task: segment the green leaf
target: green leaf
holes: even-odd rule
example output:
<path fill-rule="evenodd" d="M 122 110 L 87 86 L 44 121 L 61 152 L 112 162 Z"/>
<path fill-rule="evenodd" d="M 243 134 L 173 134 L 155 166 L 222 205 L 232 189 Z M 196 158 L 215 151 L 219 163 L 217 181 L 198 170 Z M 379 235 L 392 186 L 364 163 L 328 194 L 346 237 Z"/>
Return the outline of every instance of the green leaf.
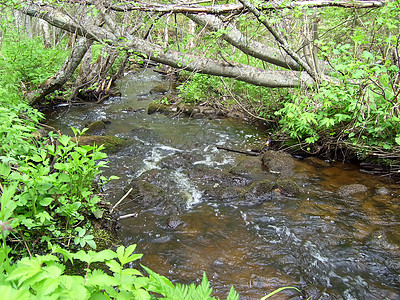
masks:
<path fill-rule="evenodd" d="M 118 258 L 121 264 L 121 265 L 125 265 L 125 264 L 139 259 L 144 255 L 140 254 L 132 254 L 136 248 L 136 245 L 134 244 L 126 248 L 122 246 L 119 247 L 116 252 L 117 252 Z"/>
<path fill-rule="evenodd" d="M 85 262 L 89 264 L 93 263 L 94 262 L 103 262 L 109 260 L 110 260 L 116 257 L 116 253 L 111 250 L 106 249 L 99 252 L 91 251 L 86 252 L 82 250 L 81 250 L 74 254 L 74 258 Z"/>
<path fill-rule="evenodd" d="M 62 136 L 58 138 L 58 140 L 63 146 L 67 146 L 69 142 L 71 139 L 71 137 L 64 135 L 62 135 Z"/>
<path fill-rule="evenodd" d="M 114 286 L 118 285 L 118 282 L 116 278 L 112 276 L 110 276 L 106 274 L 101 270 L 97 269 L 87 274 L 86 284 L 89 286 L 97 286 L 101 288 L 103 288 L 106 286 Z"/>
<path fill-rule="evenodd" d="M 143 300 L 150 300 L 151 298 L 150 294 L 145 290 L 143 289 L 136 289 L 133 294 L 134 294 L 134 299 Z"/>
<path fill-rule="evenodd" d="M 64 259 L 65 260 L 63 261 L 68 260 L 73 264 L 73 262 L 74 254 L 65 249 L 60 247 L 61 246 L 54 246 L 52 249 L 52 253 L 59 253 L 63 255 Z"/>
<path fill-rule="evenodd" d="M 54 199 L 51 197 L 46 197 L 44 198 L 39 201 L 40 205 L 45 206 L 47 206 L 51 204 Z"/>
<path fill-rule="evenodd" d="M 239 295 L 235 290 L 233 286 L 232 285 L 226 300 L 239 300 Z"/>
<path fill-rule="evenodd" d="M 7 279 L 8 281 L 12 281 L 17 280 L 19 283 L 20 286 L 23 282 L 41 272 L 41 263 L 38 259 L 34 258 L 31 260 L 28 258 L 22 258 L 18 263 L 16 269 L 11 272 Z"/>

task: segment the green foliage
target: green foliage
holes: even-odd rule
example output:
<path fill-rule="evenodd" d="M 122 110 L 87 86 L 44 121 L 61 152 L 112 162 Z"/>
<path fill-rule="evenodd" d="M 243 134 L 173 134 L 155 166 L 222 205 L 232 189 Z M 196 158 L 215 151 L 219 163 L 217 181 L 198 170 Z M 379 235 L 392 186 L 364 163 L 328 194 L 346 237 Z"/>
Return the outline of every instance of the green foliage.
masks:
<path fill-rule="evenodd" d="M 182 100 L 187 103 L 197 103 L 211 101 L 217 101 L 226 106 L 229 106 L 238 102 L 254 111 L 254 114 L 267 119 L 274 119 L 275 117 L 273 113 L 279 103 L 273 98 L 278 97 L 271 89 L 256 86 L 243 82 L 228 78 L 221 79 L 217 76 L 213 76 L 204 74 L 192 74 L 187 80 L 177 87 L 179 91 L 179 95 Z"/>
<path fill-rule="evenodd" d="M 30 235 L 42 235 L 42 241 L 48 241 L 52 238 L 58 238 L 62 236 L 69 236 L 74 225 L 84 220 L 84 216 L 96 215 L 98 209 L 97 205 L 100 199 L 96 194 L 91 182 L 101 173 L 100 169 L 106 165 L 105 161 L 99 161 L 107 156 L 101 152 L 102 147 L 94 146 L 81 146 L 76 142 L 72 141 L 70 137 L 62 135 L 58 136 L 49 134 L 56 142 L 50 144 L 48 140 L 37 143 L 42 147 L 35 149 L 29 149 L 30 153 L 25 155 L 23 160 L 16 158 L 12 159 L 18 168 L 12 171 L 9 165 L 3 162 L 1 166 L 2 171 L 0 179 L 4 186 L 18 187 L 18 193 L 14 187 L 13 202 L 15 206 L 13 210 L 14 217 L 12 222 L 13 226 L 23 225 L 28 230 Z M 78 227 L 74 229 L 78 233 L 74 240 L 75 244 L 83 246 L 88 245 L 95 248 L 95 244 L 92 235 L 86 235 L 86 229 Z M 11 157 L 9 152 L 7 157 Z"/>
<path fill-rule="evenodd" d="M 280 119 L 281 130 L 288 133 L 291 138 L 311 144 L 323 139 L 332 138 L 349 141 L 353 144 L 375 146 L 388 150 L 400 144 L 399 110 L 398 105 L 400 87 L 398 81 L 400 75 L 397 54 L 399 50 L 399 37 L 397 33 L 399 23 L 398 16 L 400 12 L 399 1 L 389 2 L 385 7 L 370 12 L 365 16 L 360 16 L 356 11 L 342 10 L 339 14 L 337 9 L 327 9 L 322 13 L 325 21 L 323 26 L 327 27 L 327 34 L 317 42 L 322 57 L 329 60 L 334 69 L 331 75 L 337 79 L 335 83 L 325 83 L 321 85 L 313 92 L 297 91 L 283 102 L 283 107 L 275 113 Z M 352 23 L 352 30 L 343 35 L 343 24 L 352 20 L 358 20 Z"/>
<path fill-rule="evenodd" d="M 80 251 L 76 253 L 72 253 L 64 249 L 57 247 L 53 247 L 53 254 L 31 257 L 32 258 L 25 257 L 13 264 L 6 258 L 1 262 L 2 268 L 7 271 L 1 274 L 0 281 L 0 288 L 8 293 L 17 297 L 12 299 L 41 299 L 45 298 L 52 299 L 58 299 L 62 298 L 75 299 L 152 299 L 146 288 L 149 284 L 150 280 L 142 275 L 138 270 L 130 268 L 126 268 L 125 264 L 136 260 L 142 256 L 137 254 L 132 254 L 134 246 L 131 246 L 126 249 L 123 247 L 119 247 L 116 252 L 109 250 L 104 250 L 99 252 L 87 251 Z M 57 253 L 61 254 L 64 258 L 64 260 L 68 259 L 71 263 L 82 262 L 87 265 L 84 276 L 76 275 L 65 275 L 66 266 L 61 263 Z M 91 264 L 95 262 L 104 264 L 111 267 L 107 270 L 91 268 Z M 125 261 L 117 260 L 119 256 L 118 252 L 123 252 L 127 254 Z M 0 252 L 4 251 L 4 247 Z"/>
<path fill-rule="evenodd" d="M 221 87 L 221 83 L 218 77 L 202 74 L 198 74 L 196 73 L 191 76 L 190 80 L 186 81 L 181 85 L 176 88 L 179 90 L 179 95 L 185 102 L 189 103 L 193 103 L 204 102 L 211 98 L 220 98 L 221 95 L 219 91 Z"/>
<path fill-rule="evenodd" d="M 91 251 L 80 251 L 73 253 L 57 246 L 52 247 L 52 254 L 44 255 L 38 255 L 34 257 L 24 257 L 13 265 L 8 257 L 9 248 L 3 244 L 4 247 L 0 248 L 0 266 L 3 271 L 0 275 L 0 288 L 3 294 L 9 295 L 13 299 L 58 299 L 62 298 L 73 299 L 142 299 L 146 300 L 155 299 L 154 293 L 161 295 L 160 299 L 183 300 L 216 299 L 211 296 L 212 290 L 204 273 L 202 281 L 198 286 L 192 284 L 187 286 L 179 284 L 175 285 L 165 277 L 160 275 L 145 267 L 149 277 L 144 277 L 140 271 L 129 266 L 129 264 L 141 258 L 142 254 L 133 254 L 136 245 L 132 245 L 127 248 L 120 246 L 115 252 L 111 250 L 105 250 L 97 252 Z M 66 268 L 57 254 L 61 254 L 65 261 L 75 264 L 80 262 L 86 264 L 85 275 L 66 275 Z M 238 300 L 238 295 L 232 286 L 227 300 Z M 104 263 L 108 268 L 100 269 L 90 267 L 94 263 Z"/>
<path fill-rule="evenodd" d="M 188 300 L 209 299 L 217 299 L 211 296 L 212 290 L 210 287 L 207 277 L 205 273 L 203 273 L 203 277 L 201 283 L 197 286 L 194 284 L 190 284 L 189 286 L 178 284 L 175 287 L 172 282 L 165 277 L 158 274 L 146 267 L 142 266 L 146 271 L 149 275 L 150 280 L 148 289 L 153 292 L 154 292 L 163 296 L 162 300 L 163 299 L 176 300 Z M 228 300 L 237 300 L 238 296 L 236 292 L 233 287 L 232 287 L 228 296 L 227 297 Z"/>
<path fill-rule="evenodd" d="M 1 55 L 0 64 L 0 80 L 7 88 L 11 85 L 21 86 L 26 89 L 30 89 L 36 87 L 48 78 L 56 73 L 61 66 L 68 53 L 64 50 L 54 48 L 48 49 L 44 48 L 41 38 L 29 38 L 13 30 L 8 29 L 4 26 L 0 26 L 0 30 L 3 30 L 2 41 L 0 51 Z"/>

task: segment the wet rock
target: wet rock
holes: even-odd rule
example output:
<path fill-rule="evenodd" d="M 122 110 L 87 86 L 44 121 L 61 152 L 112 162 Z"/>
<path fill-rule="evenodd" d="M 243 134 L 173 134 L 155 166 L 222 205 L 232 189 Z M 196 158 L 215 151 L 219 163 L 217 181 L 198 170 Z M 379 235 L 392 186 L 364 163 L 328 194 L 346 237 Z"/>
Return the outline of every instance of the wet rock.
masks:
<path fill-rule="evenodd" d="M 170 111 L 170 107 L 167 105 L 159 103 L 153 102 L 151 102 L 148 107 L 147 111 L 148 115 L 149 115 L 153 114 L 157 112 L 164 113 L 169 113 Z"/>
<path fill-rule="evenodd" d="M 97 135 L 97 136 L 106 134 L 105 133 L 106 127 L 106 123 L 102 120 L 91 123 L 87 126 L 88 130 L 85 133 L 85 135 Z"/>
<path fill-rule="evenodd" d="M 350 185 L 345 185 L 339 188 L 338 193 L 340 196 L 344 197 L 362 193 L 366 193 L 368 191 L 367 187 L 361 184 L 352 184 Z"/>
<path fill-rule="evenodd" d="M 390 193 L 389 189 L 385 187 L 381 187 L 377 189 L 376 192 L 377 195 L 389 195 Z"/>
<path fill-rule="evenodd" d="M 236 175 L 243 176 L 247 176 L 255 178 L 260 177 L 265 177 L 265 173 L 262 169 L 262 165 L 261 161 L 259 157 L 252 157 L 246 156 L 240 160 L 239 161 L 237 165 L 231 168 L 230 173 Z"/>
<path fill-rule="evenodd" d="M 261 180 L 263 181 L 258 181 L 254 182 L 248 186 L 244 192 L 244 196 L 245 202 L 241 201 L 240 204 L 243 205 L 257 205 L 272 199 L 275 182 L 268 180 Z"/>
<path fill-rule="evenodd" d="M 177 216 L 169 216 L 167 220 L 167 228 L 170 229 L 175 229 L 179 226 L 183 224 L 183 221 Z"/>
<path fill-rule="evenodd" d="M 328 162 L 315 157 L 309 157 L 304 159 L 304 162 L 308 162 L 307 163 L 316 167 L 319 168 L 329 167 L 330 165 L 330 163 Z"/>
<path fill-rule="evenodd" d="M 234 175 L 225 171 L 216 169 L 210 169 L 206 166 L 200 165 L 196 165 L 196 167 L 189 172 L 188 175 L 194 183 L 196 185 L 204 192 L 204 197 L 211 201 L 217 199 L 222 200 L 225 202 L 232 202 L 243 198 L 248 185 L 253 181 L 251 179 L 240 176 Z"/>
<path fill-rule="evenodd" d="M 193 162 L 200 160 L 200 157 L 196 157 L 194 154 L 184 153 L 177 153 L 166 157 L 162 159 L 159 165 L 161 168 L 172 169 L 177 169 L 179 168 L 185 170 L 191 168 L 193 164 Z"/>
<path fill-rule="evenodd" d="M 153 88 L 150 90 L 150 94 L 163 94 L 167 93 L 170 89 L 170 85 L 169 82 L 164 82 L 157 85 Z"/>
<path fill-rule="evenodd" d="M 164 236 L 162 237 L 156 238 L 151 241 L 152 243 L 161 244 L 169 242 L 173 239 L 172 238 L 171 236 Z"/>
<path fill-rule="evenodd" d="M 91 136 L 83 136 L 79 137 L 79 144 L 82 145 L 91 145 L 91 146 L 95 145 L 100 146 L 98 145 L 102 145 L 106 148 L 103 151 L 109 154 L 114 153 L 118 151 L 127 144 L 128 140 L 127 139 L 113 136 L 99 136 L 93 135 Z M 77 139 L 73 138 L 70 140 L 74 141 Z"/>
<path fill-rule="evenodd" d="M 274 151 L 266 151 L 262 157 L 262 162 L 268 172 L 275 174 L 279 174 L 281 178 L 282 177 L 291 177 L 295 175 L 294 171 L 295 161 L 291 155 L 287 153 Z"/>
<path fill-rule="evenodd" d="M 210 169 L 209 167 L 201 165 L 196 165 L 194 169 L 190 172 L 189 176 L 196 182 L 200 185 L 206 185 L 213 186 L 218 185 L 219 187 L 223 186 L 232 187 L 239 186 L 243 186 L 247 185 L 253 181 L 251 179 L 240 176 L 234 175 L 222 170 L 214 169 Z"/>
<path fill-rule="evenodd" d="M 296 182 L 292 181 L 294 180 L 286 179 L 278 179 L 276 183 L 277 188 L 276 192 L 283 195 L 290 197 L 296 197 L 300 193 L 300 189 Z"/>
<path fill-rule="evenodd" d="M 186 208 L 191 196 L 188 191 L 181 188 L 168 170 L 159 170 L 155 169 L 146 172 L 131 182 L 130 186 L 133 190 L 128 197 L 137 203 L 142 210 L 150 210 L 162 215 L 177 215 L 184 211 Z"/>

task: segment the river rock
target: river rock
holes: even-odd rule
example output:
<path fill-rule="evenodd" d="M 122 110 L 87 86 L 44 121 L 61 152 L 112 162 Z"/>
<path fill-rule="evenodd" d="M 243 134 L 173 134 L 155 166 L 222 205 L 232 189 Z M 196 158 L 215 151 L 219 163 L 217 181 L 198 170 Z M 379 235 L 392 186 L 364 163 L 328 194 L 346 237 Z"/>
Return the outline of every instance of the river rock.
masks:
<path fill-rule="evenodd" d="M 169 106 L 164 104 L 155 102 L 151 102 L 148 107 L 147 111 L 148 115 L 154 114 L 154 113 L 158 112 L 167 114 L 170 113 L 170 109 Z"/>
<path fill-rule="evenodd" d="M 167 223 L 167 228 L 170 229 L 175 229 L 181 225 L 183 224 L 183 222 L 178 216 L 174 215 L 173 215 L 169 217 L 168 216 Z"/>
<path fill-rule="evenodd" d="M 261 161 L 259 157 L 250 156 L 246 156 L 242 158 L 241 158 L 237 164 L 237 165 L 231 168 L 229 172 L 232 174 L 242 176 L 247 176 L 254 177 L 265 176 L 265 172 L 262 169 L 262 165 Z"/>
<path fill-rule="evenodd" d="M 356 194 L 365 193 L 368 191 L 367 187 L 361 184 L 352 184 L 348 185 L 345 185 L 340 187 L 338 191 L 338 194 L 343 197 L 350 196 Z"/>
<path fill-rule="evenodd" d="M 203 193 L 203 197 L 212 200 L 218 199 L 228 203 L 243 198 L 248 185 L 254 180 L 240 176 L 235 175 L 222 170 L 214 169 L 209 169 L 209 167 L 201 165 L 197 165 L 187 174 L 190 178 L 199 188 Z"/>
<path fill-rule="evenodd" d="M 276 185 L 277 189 L 276 192 L 283 195 L 290 197 L 296 197 L 300 193 L 300 189 L 297 183 L 290 179 L 285 178 L 281 178 L 277 180 Z"/>
<path fill-rule="evenodd" d="M 159 165 L 161 168 L 172 169 L 177 169 L 179 168 L 184 170 L 189 169 L 192 167 L 194 162 L 200 160 L 201 156 L 196 157 L 196 155 L 191 153 L 175 153 L 177 154 L 170 155 L 164 158 L 160 161 Z"/>
<path fill-rule="evenodd" d="M 87 126 L 88 130 L 85 133 L 85 135 L 97 135 L 97 136 L 106 134 L 105 133 L 106 127 L 106 123 L 102 120 L 91 123 Z"/>
<path fill-rule="evenodd" d="M 377 189 L 376 192 L 377 195 L 389 195 L 390 193 L 389 189 L 385 187 L 381 187 Z"/>
<path fill-rule="evenodd" d="M 155 86 L 155 87 L 150 90 L 150 94 L 163 94 L 167 93 L 170 89 L 170 85 L 168 81 L 161 83 Z"/>
<path fill-rule="evenodd" d="M 287 153 L 275 151 L 270 150 L 265 152 L 262 157 L 262 162 L 268 172 L 275 174 L 279 174 L 281 178 L 291 177 L 295 175 L 294 171 L 295 161 L 291 155 Z"/>
<path fill-rule="evenodd" d="M 304 159 L 304 162 L 306 162 L 311 165 L 315 166 L 317 168 L 322 168 L 329 167 L 330 165 L 330 163 L 321 159 L 314 157 L 308 157 Z"/>
<path fill-rule="evenodd" d="M 179 186 L 168 170 L 160 170 L 154 169 L 144 173 L 140 176 L 132 181 L 130 185 L 133 189 L 129 196 L 129 198 L 135 201 L 141 209 L 154 211 L 158 214 L 163 215 L 179 214 L 185 210 L 187 206 L 187 202 L 190 201 L 190 194 Z"/>
<path fill-rule="evenodd" d="M 260 180 L 262 181 L 258 181 L 254 182 L 248 186 L 244 192 L 244 197 L 245 201 L 240 201 L 240 204 L 248 206 L 257 205 L 272 199 L 274 187 L 274 182 L 269 180 Z"/>

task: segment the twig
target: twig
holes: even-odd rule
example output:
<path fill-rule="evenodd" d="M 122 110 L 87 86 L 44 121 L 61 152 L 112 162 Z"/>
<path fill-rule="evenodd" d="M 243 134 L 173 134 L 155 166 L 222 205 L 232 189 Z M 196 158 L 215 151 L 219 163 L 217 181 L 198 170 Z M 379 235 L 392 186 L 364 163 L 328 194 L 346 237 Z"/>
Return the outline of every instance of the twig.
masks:
<path fill-rule="evenodd" d="M 18 228 L 18 232 L 20 235 L 25 246 L 25 248 L 26 248 L 30 258 L 32 258 L 32 255 L 28 246 L 23 235 L 19 229 L 19 225 Z"/>
<path fill-rule="evenodd" d="M 129 214 L 123 215 L 117 218 L 117 221 L 124 219 L 125 219 L 133 217 L 137 217 L 138 215 L 138 213 L 133 213 Z"/>
<path fill-rule="evenodd" d="M 130 194 L 133 189 L 134 188 L 130 188 L 128 192 L 113 206 L 110 212 L 112 213 L 117 206 Z"/>

